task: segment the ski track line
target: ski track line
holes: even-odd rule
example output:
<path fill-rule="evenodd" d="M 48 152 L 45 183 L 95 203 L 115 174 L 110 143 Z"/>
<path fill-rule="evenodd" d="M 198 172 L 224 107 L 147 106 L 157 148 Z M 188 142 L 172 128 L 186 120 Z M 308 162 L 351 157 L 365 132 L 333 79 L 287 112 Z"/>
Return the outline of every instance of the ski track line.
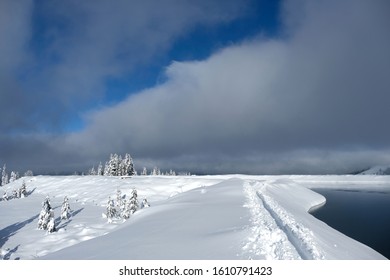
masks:
<path fill-rule="evenodd" d="M 245 182 L 244 187 L 244 192 L 247 198 L 244 207 L 249 208 L 251 217 L 250 235 L 246 243 L 243 247 L 243 255 L 248 257 L 251 259 L 255 258 L 277 260 L 288 260 L 301 259 L 301 258 L 295 247 L 292 245 L 284 231 L 280 229 L 275 220 L 266 209 L 261 199 L 259 198 L 253 185 L 257 182 Z"/>
<path fill-rule="evenodd" d="M 275 221 L 279 228 L 286 233 L 288 239 L 295 248 L 299 254 L 302 259 L 317 260 L 324 259 L 324 255 L 322 253 L 317 247 L 312 237 L 313 235 L 312 231 L 306 227 L 295 220 L 293 216 L 284 209 L 271 197 L 267 195 L 259 188 L 256 192 L 263 204 L 265 209 L 266 209 Z M 262 190 L 265 190 L 265 186 L 263 186 Z"/>

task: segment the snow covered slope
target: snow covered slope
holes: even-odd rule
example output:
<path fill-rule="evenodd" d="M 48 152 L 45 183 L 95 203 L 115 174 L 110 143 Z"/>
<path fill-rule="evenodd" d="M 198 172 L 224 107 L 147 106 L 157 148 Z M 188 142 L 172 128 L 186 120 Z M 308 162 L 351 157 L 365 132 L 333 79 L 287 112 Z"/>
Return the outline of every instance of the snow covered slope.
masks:
<path fill-rule="evenodd" d="M 382 165 L 380 166 L 375 166 L 371 168 L 360 173 L 362 175 L 390 175 L 390 166 Z"/>
<path fill-rule="evenodd" d="M 340 233 L 308 214 L 308 210 L 325 202 L 325 198 L 308 188 L 316 184 L 331 185 L 335 182 L 357 182 L 361 176 L 334 176 L 330 177 L 312 176 L 260 176 L 226 175 L 224 176 L 184 176 L 170 177 L 142 176 L 124 179 L 96 176 L 75 176 L 63 177 L 39 176 L 25 179 L 31 195 L 25 198 L 0 202 L 0 210 L 2 214 L 0 221 L 0 258 L 7 259 L 213 259 L 384 259 L 384 257 L 370 248 Z M 133 188 L 138 189 L 139 199 L 147 197 L 152 207 L 139 210 L 127 221 L 120 220 L 109 223 L 101 214 L 105 212 L 108 196 L 115 196 L 116 190 L 120 190 L 128 196 Z M 43 198 L 49 195 L 57 218 L 60 214 L 60 206 L 64 196 L 68 196 L 73 213 L 70 221 L 57 221 L 58 231 L 50 234 L 36 229 L 38 216 Z M 9 192 L 21 185 L 22 179 L 0 188 Z M 373 180 L 375 186 L 382 183 L 381 187 L 390 190 L 388 179 Z"/>

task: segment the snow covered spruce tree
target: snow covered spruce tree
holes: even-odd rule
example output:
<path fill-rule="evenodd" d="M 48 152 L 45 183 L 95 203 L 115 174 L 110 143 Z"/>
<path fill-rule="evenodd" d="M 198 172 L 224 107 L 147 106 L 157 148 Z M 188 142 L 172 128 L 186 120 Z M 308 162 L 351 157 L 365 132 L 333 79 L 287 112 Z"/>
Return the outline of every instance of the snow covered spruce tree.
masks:
<path fill-rule="evenodd" d="M 16 181 L 19 177 L 19 173 L 14 171 L 12 171 L 10 177 L 9 181 L 10 183 Z"/>
<path fill-rule="evenodd" d="M 137 193 L 136 189 L 133 189 L 131 193 L 131 195 L 130 199 L 126 202 L 125 203 L 123 210 L 121 213 L 122 218 L 127 219 L 129 219 L 131 215 L 139 209 L 139 205 L 137 197 Z"/>
<path fill-rule="evenodd" d="M 3 186 L 9 183 L 8 176 L 8 174 L 6 172 L 6 165 L 5 163 L 2 170 L 1 185 L 2 186 Z"/>
<path fill-rule="evenodd" d="M 49 222 L 47 226 L 47 231 L 50 233 L 55 232 L 57 230 L 55 224 L 54 211 L 52 210 L 51 209 L 50 214 Z"/>
<path fill-rule="evenodd" d="M 131 158 L 130 154 L 126 153 L 124 158 L 121 163 L 121 172 L 122 172 L 121 176 L 132 176 L 136 174 L 134 167 L 134 165 L 132 157 Z"/>
<path fill-rule="evenodd" d="M 132 196 L 129 201 L 130 214 L 132 214 L 138 210 L 139 206 L 138 200 L 137 198 L 138 194 L 137 196 L 137 190 L 135 189 L 133 189 L 131 195 L 132 193 Z"/>
<path fill-rule="evenodd" d="M 148 199 L 144 198 L 141 204 L 141 210 L 142 208 L 146 208 L 150 207 L 150 205 L 147 200 Z"/>
<path fill-rule="evenodd" d="M 105 164 L 104 170 L 100 163 L 98 168 L 97 175 L 112 176 L 131 176 L 136 174 L 132 157 L 131 158 L 130 154 L 126 153 L 123 159 L 121 155 L 115 154 L 110 154 L 110 159 Z"/>
<path fill-rule="evenodd" d="M 27 170 L 24 174 L 25 177 L 29 177 L 34 176 L 33 173 L 33 171 L 31 170 Z"/>
<path fill-rule="evenodd" d="M 63 204 L 62 202 L 61 213 L 61 219 L 66 220 L 68 220 L 71 216 L 71 211 L 68 198 L 67 197 L 66 195 L 64 198 Z"/>
<path fill-rule="evenodd" d="M 97 175 L 104 175 L 104 170 L 101 162 L 100 161 L 98 167 L 97 171 Z"/>
<path fill-rule="evenodd" d="M 22 185 L 19 189 L 19 197 L 22 198 L 27 197 L 27 187 L 25 182 L 23 179 Z"/>
<path fill-rule="evenodd" d="M 115 209 L 115 204 L 113 200 L 112 200 L 110 196 L 107 205 L 106 212 L 106 216 L 108 220 L 109 224 L 110 222 L 111 224 L 113 219 L 118 217 L 118 213 L 116 207 Z"/>
<path fill-rule="evenodd" d="M 88 171 L 88 175 L 97 175 L 97 171 L 96 171 L 94 166 L 89 170 Z"/>
<path fill-rule="evenodd" d="M 47 230 L 51 232 L 55 230 L 54 219 L 54 212 L 51 206 L 49 197 L 46 197 L 43 203 L 42 204 L 42 209 L 39 216 L 38 223 L 38 229 L 45 230 Z M 50 229 L 49 226 L 49 222 L 50 224 Z"/>

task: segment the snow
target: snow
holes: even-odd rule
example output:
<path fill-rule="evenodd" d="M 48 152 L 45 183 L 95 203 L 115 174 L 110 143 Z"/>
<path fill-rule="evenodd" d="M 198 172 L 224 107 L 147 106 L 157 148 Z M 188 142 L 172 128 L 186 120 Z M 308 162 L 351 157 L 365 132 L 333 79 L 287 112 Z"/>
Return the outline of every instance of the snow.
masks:
<path fill-rule="evenodd" d="M 310 189 L 321 188 L 369 189 L 390 192 L 390 178 L 383 176 L 274 176 L 221 175 L 217 176 L 137 176 L 124 178 L 99 176 L 47 176 L 25 177 L 0 188 L 1 195 L 5 190 L 10 194 L 25 181 L 29 195 L 24 198 L 0 201 L 0 259 L 146 259 L 205 259 L 272 259 L 385 259 L 382 255 L 365 245 L 346 236 L 310 215 L 308 210 L 325 204 L 325 198 Z M 151 206 L 138 210 L 128 220 L 116 219 L 110 224 L 104 216 L 109 196 L 114 198 L 118 189 L 128 198 L 135 187 L 140 202 L 146 197 Z M 55 214 L 57 232 L 50 233 L 36 229 L 42 202 L 48 195 Z M 70 220 L 61 220 L 61 206 L 66 195 L 72 210 Z"/>
<path fill-rule="evenodd" d="M 390 166 L 386 165 L 380 165 L 369 168 L 369 169 L 364 171 L 359 174 L 361 175 L 390 175 Z"/>

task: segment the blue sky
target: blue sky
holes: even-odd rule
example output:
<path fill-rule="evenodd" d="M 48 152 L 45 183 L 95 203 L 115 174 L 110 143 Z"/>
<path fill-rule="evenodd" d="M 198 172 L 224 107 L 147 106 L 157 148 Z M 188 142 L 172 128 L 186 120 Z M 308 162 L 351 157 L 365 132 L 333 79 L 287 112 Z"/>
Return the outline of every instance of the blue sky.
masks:
<path fill-rule="evenodd" d="M 388 119 L 389 83 L 386 73 L 390 73 L 390 40 L 388 32 L 390 5 L 385 1 L 237 0 L 215 0 L 115 1 L 5 0 L 0 2 L 0 164 L 6 163 L 14 170 L 32 169 L 38 172 L 69 172 L 86 169 L 100 161 L 105 161 L 110 153 L 131 153 L 139 169 L 156 165 L 166 169 L 187 170 L 200 173 L 341 173 L 390 162 L 390 133 L 383 129 L 384 120 Z"/>
<path fill-rule="evenodd" d="M 107 78 L 104 84 L 104 97 L 95 104 L 90 104 L 90 106 L 104 106 L 104 104 L 112 105 L 120 102 L 130 95 L 165 82 L 165 77 L 164 72 L 166 67 L 174 61 L 181 61 L 204 60 L 215 52 L 227 46 L 251 39 L 257 36 L 277 37 L 279 30 L 279 11 L 280 1 L 273 0 L 273 1 L 266 0 L 264 1 L 243 1 L 245 12 L 227 22 L 219 23 L 206 28 L 203 26 L 195 26 L 190 29 L 188 33 L 181 35 L 171 42 L 171 46 L 166 50 L 157 54 L 154 60 L 138 66 L 136 71 L 124 72 L 123 74 Z M 78 117 L 72 117 L 64 126 L 67 131 L 81 130 L 84 126 L 82 118 Z M 39 37 L 36 39 L 37 49 L 39 49 L 40 42 Z M 36 19 L 40 21 L 41 17 Z M 46 22 L 40 23 L 46 25 Z"/>

